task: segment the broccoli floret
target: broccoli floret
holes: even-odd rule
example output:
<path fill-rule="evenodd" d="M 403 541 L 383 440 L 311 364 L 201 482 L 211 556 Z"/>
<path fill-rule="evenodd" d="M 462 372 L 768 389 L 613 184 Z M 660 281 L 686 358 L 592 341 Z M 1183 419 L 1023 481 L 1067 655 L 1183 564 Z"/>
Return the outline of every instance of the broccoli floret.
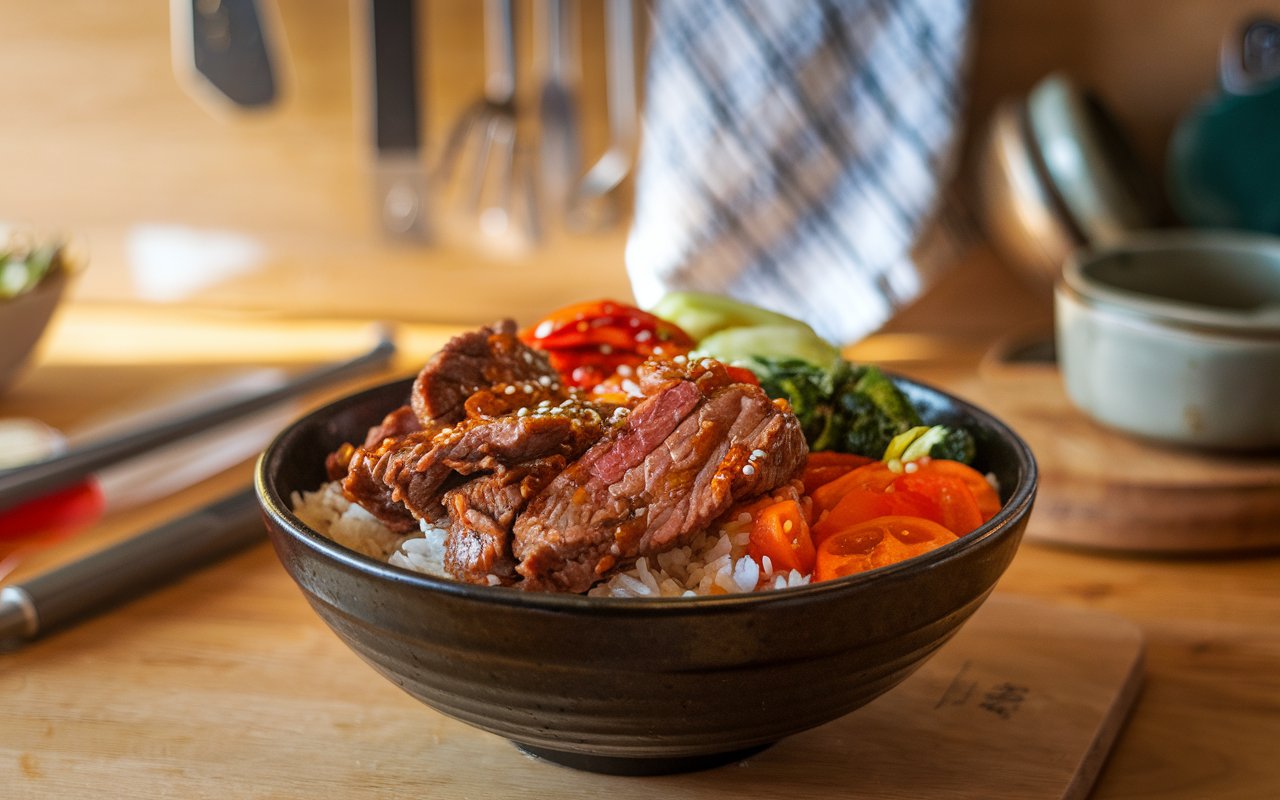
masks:
<path fill-rule="evenodd" d="M 793 411 L 800 422 L 807 441 L 813 446 L 813 442 L 827 438 L 831 427 L 833 386 L 830 373 L 799 359 L 776 360 L 754 355 L 749 365 L 756 374 L 765 392 L 772 398 L 786 398 L 790 403 Z"/>
<path fill-rule="evenodd" d="M 971 462 L 975 454 L 976 448 L 973 437 L 967 430 L 941 425 L 936 425 L 931 427 L 921 426 L 914 427 L 895 437 L 884 451 L 883 460 L 911 461 L 926 457 L 955 460 L 967 464 Z"/>
<path fill-rule="evenodd" d="M 971 464 L 976 454 L 976 446 L 973 435 L 966 429 L 951 427 L 945 427 L 945 433 L 941 440 L 931 447 L 928 454 L 931 458 L 952 460 L 967 464 Z"/>
<path fill-rule="evenodd" d="M 836 436 L 830 448 L 875 458 L 879 458 L 890 441 L 904 429 L 898 421 L 887 415 L 866 395 L 846 392 L 838 397 L 839 413 L 835 415 L 834 426 Z M 814 449 L 822 449 L 823 443 L 814 443 Z"/>
<path fill-rule="evenodd" d="M 875 366 L 864 366 L 861 371 L 861 375 L 852 386 L 851 393 L 864 397 L 872 403 L 885 418 L 885 424 L 898 429 L 898 433 L 921 424 L 919 414 L 911 405 L 907 397 Z"/>

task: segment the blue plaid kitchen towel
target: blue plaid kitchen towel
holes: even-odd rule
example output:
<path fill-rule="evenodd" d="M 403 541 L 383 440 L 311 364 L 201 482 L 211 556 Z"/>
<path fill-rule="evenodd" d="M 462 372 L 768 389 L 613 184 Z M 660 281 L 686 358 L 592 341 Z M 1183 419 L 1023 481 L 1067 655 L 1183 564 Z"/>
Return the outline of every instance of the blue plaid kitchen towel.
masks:
<path fill-rule="evenodd" d="M 806 320 L 833 343 L 848 343 L 876 329 L 926 287 L 929 275 L 912 259 L 912 249 L 938 208 L 957 154 L 969 28 L 969 0 L 656 0 L 652 12 L 642 143 L 636 179 L 635 215 L 627 246 L 627 269 L 638 303 L 648 307 L 672 289 L 720 292 Z"/>

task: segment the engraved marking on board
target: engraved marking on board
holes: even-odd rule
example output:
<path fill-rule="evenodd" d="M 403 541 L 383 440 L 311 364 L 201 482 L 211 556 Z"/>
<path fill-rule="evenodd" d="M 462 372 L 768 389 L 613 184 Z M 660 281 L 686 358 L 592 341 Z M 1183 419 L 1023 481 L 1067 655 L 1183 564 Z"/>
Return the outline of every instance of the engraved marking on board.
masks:
<path fill-rule="evenodd" d="M 1004 719 L 1011 719 L 1017 712 L 1030 694 L 1030 687 L 1007 681 L 996 683 L 983 691 L 979 691 L 978 681 L 968 677 L 972 661 L 965 660 L 934 706 L 935 710 L 950 706 L 961 707 L 966 706 L 976 699 L 977 707 Z"/>

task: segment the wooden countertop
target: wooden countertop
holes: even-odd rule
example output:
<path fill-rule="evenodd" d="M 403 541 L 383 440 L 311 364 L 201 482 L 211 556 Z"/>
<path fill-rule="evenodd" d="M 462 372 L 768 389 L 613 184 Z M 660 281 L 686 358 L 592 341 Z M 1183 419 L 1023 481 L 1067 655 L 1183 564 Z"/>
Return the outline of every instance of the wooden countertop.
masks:
<path fill-rule="evenodd" d="M 314 617 L 265 543 L 84 623 L 0 657 L 0 795 L 25 798 L 169 796 L 309 797 L 364 796 L 461 797 L 487 788 L 422 777 L 430 742 L 448 738 L 447 756 L 458 758 L 457 731 L 368 670 Z M 1034 598 L 1056 607 L 1110 612 L 1135 623 L 1146 641 L 1145 683 L 1091 794 L 1098 798 L 1259 798 L 1273 795 L 1280 783 L 1280 761 L 1274 757 L 1280 729 L 1280 562 L 1274 554 L 1187 558 L 1117 556 L 1068 550 L 1027 540 L 997 590 L 997 596 Z M 357 353 L 369 335 L 363 323 L 98 306 L 71 307 L 60 317 L 37 368 L 0 400 L 0 416 L 36 416 L 68 430 L 134 407 L 147 397 L 263 365 L 295 369 Z M 75 538 L 32 555 L 9 578 L 16 581 L 147 527 L 248 481 L 247 461 L 171 497 L 108 517 Z M 911 347 L 912 331 L 899 329 L 859 344 L 853 354 L 877 357 L 903 372 L 949 387 L 972 379 L 984 331 L 964 332 L 938 351 Z M 409 372 L 451 333 L 448 326 L 410 325 L 400 329 L 401 357 L 389 374 Z M 514 796 L 537 796 L 537 789 L 509 782 L 509 753 L 468 766 L 469 773 L 491 775 L 490 789 Z M 711 779 L 663 785 L 678 796 L 726 797 Z M 357 752 L 319 752 L 310 743 L 329 741 L 334 731 L 355 735 L 366 745 Z M 572 786 L 572 774 L 550 766 L 547 786 Z M 641 788 L 621 781 L 612 785 L 625 797 Z M 362 697 L 338 696 L 357 685 Z M 233 743 L 224 736 L 227 730 L 243 732 Z M 588 796 L 565 788 L 560 796 Z"/>

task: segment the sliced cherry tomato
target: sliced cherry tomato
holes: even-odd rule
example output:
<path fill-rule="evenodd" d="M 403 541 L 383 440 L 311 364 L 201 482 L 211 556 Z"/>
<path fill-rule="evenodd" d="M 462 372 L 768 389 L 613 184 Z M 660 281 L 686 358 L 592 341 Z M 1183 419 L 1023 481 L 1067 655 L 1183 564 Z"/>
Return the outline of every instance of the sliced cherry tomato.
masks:
<path fill-rule="evenodd" d="M 882 461 L 874 461 L 849 471 L 844 475 L 814 490 L 811 496 L 813 500 L 813 514 L 815 519 L 821 519 L 824 512 L 831 510 L 847 492 L 855 488 L 868 489 L 874 491 L 882 491 L 892 484 L 899 476 Z"/>
<path fill-rule="evenodd" d="M 943 475 L 962 480 L 974 496 L 984 521 L 988 520 L 1000 510 L 1002 503 L 995 489 L 982 474 L 972 467 L 957 461 L 927 458 L 916 461 L 918 472 Z"/>
<path fill-rule="evenodd" d="M 962 480 L 945 475 L 918 470 L 903 475 L 894 482 L 891 493 L 910 492 L 931 498 L 940 512 L 940 518 L 935 519 L 957 535 L 964 535 L 982 524 L 983 518 L 973 494 Z"/>
<path fill-rule="evenodd" d="M 802 477 L 806 494 L 812 494 L 817 488 L 828 483 L 860 466 L 870 463 L 875 460 L 861 455 L 826 451 L 810 452 Z"/>
<path fill-rule="evenodd" d="M 810 574 L 814 566 L 815 552 L 806 519 L 798 503 L 793 500 L 784 500 L 766 506 L 758 511 L 753 520 L 748 549 L 748 554 L 760 564 L 767 555 L 775 573 L 784 573 L 794 569 L 802 574 Z"/>
<path fill-rule="evenodd" d="M 921 517 L 946 526 L 944 516 L 939 504 L 931 495 L 898 487 L 896 482 L 891 491 L 882 491 L 860 488 L 854 488 L 847 492 L 833 508 L 820 517 L 811 528 L 811 536 L 816 546 L 830 536 L 880 516 L 904 516 Z"/>
<path fill-rule="evenodd" d="M 876 459 L 856 454 L 833 451 L 813 451 L 808 454 L 806 465 L 816 467 L 839 466 L 849 470 L 874 462 Z"/>
<path fill-rule="evenodd" d="M 813 580 L 818 581 L 828 580 L 885 566 L 917 556 L 956 539 L 955 534 L 938 523 L 918 517 L 904 516 L 882 516 L 827 537 L 817 549 Z"/>

